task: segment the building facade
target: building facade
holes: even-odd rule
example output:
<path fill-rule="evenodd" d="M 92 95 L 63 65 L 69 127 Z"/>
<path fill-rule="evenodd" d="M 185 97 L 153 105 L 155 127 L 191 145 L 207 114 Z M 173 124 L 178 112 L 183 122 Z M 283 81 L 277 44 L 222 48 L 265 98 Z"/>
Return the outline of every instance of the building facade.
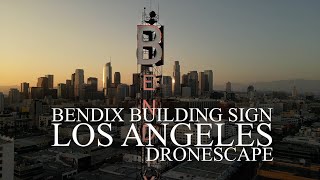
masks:
<path fill-rule="evenodd" d="M 111 85 L 112 81 L 112 69 L 111 62 L 106 63 L 103 67 L 103 85 L 104 95 L 107 96 L 108 94 L 108 89 Z"/>

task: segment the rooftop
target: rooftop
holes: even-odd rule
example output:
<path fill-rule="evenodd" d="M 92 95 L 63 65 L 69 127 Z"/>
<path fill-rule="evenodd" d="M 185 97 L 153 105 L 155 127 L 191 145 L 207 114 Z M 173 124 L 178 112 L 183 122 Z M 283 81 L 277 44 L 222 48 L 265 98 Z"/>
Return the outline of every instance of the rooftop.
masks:
<path fill-rule="evenodd" d="M 233 164 L 232 162 L 223 161 L 219 162 L 211 161 L 206 162 L 202 161 L 203 162 L 196 161 L 192 161 L 190 162 L 185 162 L 168 171 L 163 174 L 164 177 L 171 179 L 182 179 L 182 178 L 186 180 L 208 180 L 217 179 L 223 177 L 225 177 L 223 179 L 227 178 L 227 176 L 231 175 L 232 172 L 236 170 L 236 168 Z"/>
<path fill-rule="evenodd" d="M 5 144 L 11 143 L 15 140 L 14 139 L 9 137 L 0 135 L 0 145 Z"/>

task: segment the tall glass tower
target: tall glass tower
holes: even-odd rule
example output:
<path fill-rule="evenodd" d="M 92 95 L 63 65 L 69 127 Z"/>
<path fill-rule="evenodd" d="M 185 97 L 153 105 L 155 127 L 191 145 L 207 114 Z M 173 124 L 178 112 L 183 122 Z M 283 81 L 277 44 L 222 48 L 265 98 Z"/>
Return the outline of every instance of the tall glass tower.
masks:
<path fill-rule="evenodd" d="M 108 93 L 108 89 L 111 85 L 112 81 L 112 69 L 111 62 L 109 62 L 105 64 L 103 68 L 103 88 L 104 94 L 106 97 Z"/>

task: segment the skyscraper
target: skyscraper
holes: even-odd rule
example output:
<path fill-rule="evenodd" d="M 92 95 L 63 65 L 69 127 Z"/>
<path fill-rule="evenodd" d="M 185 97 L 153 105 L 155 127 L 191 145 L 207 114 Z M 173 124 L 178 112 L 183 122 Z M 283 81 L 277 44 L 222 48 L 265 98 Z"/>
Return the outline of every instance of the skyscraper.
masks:
<path fill-rule="evenodd" d="M 87 79 L 87 83 L 84 87 L 85 95 L 85 99 L 91 99 L 91 100 L 99 98 L 98 97 L 98 79 L 95 77 L 90 77 Z"/>
<path fill-rule="evenodd" d="M 44 76 L 48 78 L 48 87 L 49 89 L 53 89 L 54 85 L 54 75 L 46 75 Z"/>
<path fill-rule="evenodd" d="M 182 77 L 182 84 L 181 84 L 183 87 L 188 86 L 188 74 L 183 74 Z"/>
<path fill-rule="evenodd" d="M 20 101 L 20 94 L 19 90 L 15 88 L 11 88 L 9 92 L 9 102 L 10 104 L 17 103 Z"/>
<path fill-rule="evenodd" d="M 66 84 L 62 83 L 59 83 L 58 86 L 58 98 L 66 99 L 67 95 L 67 91 Z"/>
<path fill-rule="evenodd" d="M 73 99 L 75 98 L 74 94 L 75 90 L 74 91 L 75 87 L 75 74 L 74 72 L 71 76 L 71 88 L 70 86 L 71 90 L 69 93 L 69 94 L 70 97 L 68 98 Z"/>
<path fill-rule="evenodd" d="M 181 90 L 180 75 L 180 68 L 179 61 L 175 61 L 173 69 L 173 73 L 174 85 L 173 89 L 174 96 L 180 96 L 181 94 Z"/>
<path fill-rule="evenodd" d="M 116 91 L 117 91 L 116 94 L 116 103 L 118 103 L 124 100 L 126 96 L 127 98 L 129 95 L 129 86 L 125 84 L 118 84 Z"/>
<path fill-rule="evenodd" d="M 213 91 L 214 80 L 213 79 L 213 71 L 211 70 L 206 70 L 205 69 L 204 74 L 207 75 L 208 79 L 208 89 L 209 87 L 208 91 L 211 91 L 209 92 Z"/>
<path fill-rule="evenodd" d="M 87 83 L 90 87 L 90 91 L 95 92 L 98 90 L 98 79 L 94 77 L 90 77 L 87 79 Z"/>
<path fill-rule="evenodd" d="M 29 83 L 24 82 L 22 83 L 21 84 L 20 91 L 24 99 L 28 99 L 29 97 Z"/>
<path fill-rule="evenodd" d="M 47 90 L 49 86 L 48 85 L 48 78 L 46 77 L 40 77 L 38 78 L 37 87 L 40 87 L 44 89 L 45 90 Z"/>
<path fill-rule="evenodd" d="M 43 99 L 44 97 L 44 89 L 40 87 L 31 87 L 30 90 L 30 98 L 33 99 Z"/>
<path fill-rule="evenodd" d="M 188 85 L 191 89 L 191 96 L 195 97 L 196 96 L 198 95 L 198 75 L 197 71 L 190 71 L 188 74 Z"/>
<path fill-rule="evenodd" d="M 138 73 L 133 73 L 133 80 L 132 78 L 133 85 L 140 85 L 140 74 Z"/>
<path fill-rule="evenodd" d="M 140 92 L 140 74 L 138 73 L 133 73 L 132 78 L 132 87 L 130 87 L 130 94 L 132 98 L 135 98 L 138 92 L 139 94 Z"/>
<path fill-rule="evenodd" d="M 84 83 L 84 70 L 82 69 L 76 69 L 75 74 L 74 95 L 76 99 L 81 99 L 82 94 L 83 95 L 82 91 L 82 87 Z"/>
<path fill-rule="evenodd" d="M 121 84 L 121 77 L 120 72 L 115 72 L 114 75 L 114 82 L 116 86 L 119 84 Z"/>
<path fill-rule="evenodd" d="M 73 93 L 74 93 L 73 89 L 72 80 L 66 80 L 66 98 L 68 99 L 73 98 Z"/>
<path fill-rule="evenodd" d="M 75 81 L 75 74 L 74 72 L 71 76 L 71 85 L 73 85 L 74 87 Z"/>
<path fill-rule="evenodd" d="M 4 110 L 4 95 L 1 91 L 0 94 L 0 115 Z"/>
<path fill-rule="evenodd" d="M 111 62 L 109 62 L 105 64 L 103 68 L 103 88 L 105 96 L 107 96 L 108 92 L 108 88 L 111 86 L 112 80 L 112 69 Z"/>
<path fill-rule="evenodd" d="M 171 76 L 163 76 L 162 79 L 163 83 L 162 84 L 162 97 L 166 97 L 165 98 L 173 96 L 172 95 L 172 80 Z"/>
<path fill-rule="evenodd" d="M 208 75 L 203 72 L 199 72 L 199 95 L 204 95 L 206 91 L 207 93 L 209 90 L 209 86 Z"/>

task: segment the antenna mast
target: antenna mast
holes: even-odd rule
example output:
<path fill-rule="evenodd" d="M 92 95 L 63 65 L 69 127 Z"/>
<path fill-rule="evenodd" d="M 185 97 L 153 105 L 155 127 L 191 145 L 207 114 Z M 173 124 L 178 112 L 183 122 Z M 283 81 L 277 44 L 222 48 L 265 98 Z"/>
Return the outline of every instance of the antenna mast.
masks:
<path fill-rule="evenodd" d="M 156 12 L 152 10 L 152 0 L 149 1 L 150 8 L 147 14 L 145 6 L 143 10 L 141 25 L 138 25 L 138 29 L 142 26 L 147 27 L 143 30 L 142 34 L 138 34 L 139 36 L 143 34 L 143 41 L 149 41 L 155 43 L 159 43 L 158 47 L 161 47 L 157 50 L 155 47 L 145 46 L 140 52 L 138 48 L 137 52 L 143 54 L 143 59 L 152 60 L 152 61 L 157 60 L 156 64 L 149 64 L 147 65 L 138 63 L 138 70 L 140 78 L 140 91 L 137 97 L 137 107 L 141 109 L 141 113 L 143 108 L 146 108 L 146 103 L 153 108 L 161 108 L 162 98 L 162 65 L 164 64 L 163 53 L 163 26 L 159 22 L 159 16 Z M 161 179 L 161 172 L 165 169 L 161 167 L 161 161 L 147 161 L 146 147 L 144 145 L 141 149 L 141 172 L 138 177 L 145 180 L 157 180 Z M 150 134 L 145 134 L 146 121 L 143 118 L 137 125 L 142 141 L 146 137 L 151 137 Z M 157 129 L 158 133 L 163 135 L 164 132 L 160 123 L 155 121 L 147 124 L 150 124 Z M 157 138 L 153 138 L 151 141 L 153 145 L 160 150 L 160 142 Z M 144 90 L 144 86 L 145 84 L 144 80 L 150 82 L 151 87 L 148 87 L 148 90 Z M 146 112 L 146 116 L 152 118 L 153 112 Z M 157 29 L 160 34 L 153 31 L 152 28 Z M 160 37 L 160 42 L 153 42 Z M 149 140 L 145 141 L 142 142 L 146 144 L 150 141 Z M 157 9 L 159 14 L 159 3 Z M 161 54 L 161 57 L 157 56 L 157 55 Z M 138 59 L 139 62 L 139 56 Z"/>

